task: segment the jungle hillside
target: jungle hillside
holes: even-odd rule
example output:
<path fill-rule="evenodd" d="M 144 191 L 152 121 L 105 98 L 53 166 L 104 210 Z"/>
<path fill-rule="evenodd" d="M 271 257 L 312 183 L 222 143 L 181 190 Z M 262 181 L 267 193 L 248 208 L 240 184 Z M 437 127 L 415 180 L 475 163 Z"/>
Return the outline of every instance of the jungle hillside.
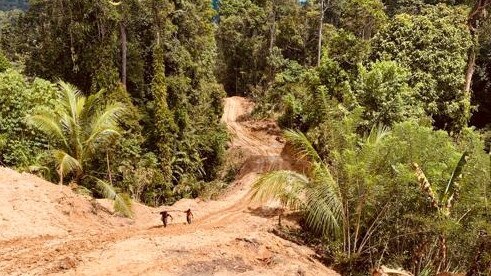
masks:
<path fill-rule="evenodd" d="M 21 0 L 0 0 L 0 275 L 42 275 L 51 274 L 106 275 L 491 275 L 491 32 L 491 0 Z"/>

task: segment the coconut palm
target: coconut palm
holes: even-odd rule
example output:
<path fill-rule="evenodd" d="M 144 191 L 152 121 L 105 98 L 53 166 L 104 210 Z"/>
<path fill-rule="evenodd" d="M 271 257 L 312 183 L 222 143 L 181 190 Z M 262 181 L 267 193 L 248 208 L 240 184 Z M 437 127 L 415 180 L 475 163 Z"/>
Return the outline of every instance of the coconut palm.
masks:
<path fill-rule="evenodd" d="M 289 130 L 284 133 L 285 139 L 294 149 L 297 154 L 296 158 L 308 162 L 308 170 L 304 173 L 300 173 L 286 170 L 270 172 L 259 178 L 253 185 L 252 200 L 260 202 L 271 200 L 278 200 L 284 208 L 302 211 L 305 217 L 306 225 L 312 230 L 335 239 L 341 238 L 343 242 L 343 247 L 348 256 L 352 253 L 362 253 L 383 215 L 383 210 L 372 221 L 371 226 L 361 232 L 360 225 L 365 196 L 359 194 L 355 197 L 348 187 L 355 187 L 354 183 L 344 183 L 334 178 L 330 168 L 322 159 L 304 134 L 300 132 Z M 377 152 L 377 146 L 388 133 L 388 129 L 383 127 L 373 128 L 356 151 L 360 164 L 369 165 Z"/>
<path fill-rule="evenodd" d="M 105 196 L 115 200 L 115 207 L 124 214 L 129 215 L 130 211 L 128 201 L 114 190 L 110 184 L 87 174 L 86 168 L 92 159 L 119 136 L 121 132 L 120 125 L 120 118 L 125 112 L 125 107 L 119 103 L 114 103 L 100 106 L 102 92 L 86 97 L 73 85 L 60 81 L 58 94 L 54 110 L 40 109 L 28 118 L 28 122 L 46 134 L 51 148 L 50 155 L 55 162 L 60 184 L 64 183 L 65 177 L 71 176 L 70 180 L 80 185 L 83 178 L 90 178 Z"/>

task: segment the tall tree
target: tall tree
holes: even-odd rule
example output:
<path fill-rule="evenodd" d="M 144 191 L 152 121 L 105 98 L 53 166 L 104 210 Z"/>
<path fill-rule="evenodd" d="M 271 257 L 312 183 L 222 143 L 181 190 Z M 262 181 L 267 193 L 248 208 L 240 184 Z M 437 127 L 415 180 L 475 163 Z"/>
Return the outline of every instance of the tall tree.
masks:
<path fill-rule="evenodd" d="M 476 61 L 476 51 L 478 40 L 478 30 L 480 26 L 481 22 L 479 21 L 483 20 L 487 12 L 486 10 L 491 4 L 491 0 L 476 0 L 468 16 L 467 23 L 470 33 L 472 37 L 473 45 L 469 49 L 467 65 L 466 73 L 465 77 L 464 90 L 467 94 L 471 93 L 472 78 L 474 74 Z"/>
<path fill-rule="evenodd" d="M 317 66 L 320 66 L 322 47 L 323 28 L 324 22 L 324 16 L 327 9 L 328 8 L 329 0 L 327 1 L 327 5 L 325 4 L 326 0 L 320 0 L 319 15 L 320 13 L 318 32 L 318 36 L 317 55 Z"/>

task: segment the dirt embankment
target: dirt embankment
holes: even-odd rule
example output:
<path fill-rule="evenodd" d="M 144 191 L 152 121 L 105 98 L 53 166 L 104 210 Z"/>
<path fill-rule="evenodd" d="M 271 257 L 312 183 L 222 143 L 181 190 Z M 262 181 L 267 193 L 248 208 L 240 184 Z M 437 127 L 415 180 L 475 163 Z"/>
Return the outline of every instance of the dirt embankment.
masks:
<path fill-rule="evenodd" d="M 35 275 L 56 274 L 79 275 L 304 275 L 338 275 L 317 261 L 312 250 L 277 237 L 269 232 L 276 222 L 274 212 L 266 207 L 251 206 L 248 197 L 251 185 L 259 173 L 274 169 L 291 169 L 290 162 L 281 155 L 284 145 L 278 135 L 277 127 L 271 122 L 256 122 L 237 120 L 252 110 L 252 104 L 244 98 L 233 97 L 225 99 L 225 111 L 222 119 L 233 136 L 230 147 L 235 150 L 239 149 L 244 152 L 245 160 L 236 180 L 219 200 L 211 201 L 184 199 L 172 206 L 153 208 L 134 203 L 135 218 L 131 220 L 112 215 L 105 209 L 110 205 L 106 200 L 95 201 L 73 193 L 69 188 L 52 184 L 28 174 L 22 174 L 0 167 L 0 275 Z M 158 210 L 172 210 L 174 219 L 167 228 L 160 227 Z M 182 211 L 189 208 L 193 210 L 195 218 L 193 224 L 187 225 Z"/>

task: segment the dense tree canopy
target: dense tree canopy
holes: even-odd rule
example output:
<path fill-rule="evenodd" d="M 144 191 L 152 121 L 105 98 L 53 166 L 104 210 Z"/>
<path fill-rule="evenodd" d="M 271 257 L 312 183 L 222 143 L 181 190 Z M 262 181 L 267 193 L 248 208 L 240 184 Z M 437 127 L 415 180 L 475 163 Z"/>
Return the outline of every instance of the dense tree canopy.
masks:
<path fill-rule="evenodd" d="M 104 89 L 109 98 L 123 102 L 130 107 L 131 113 L 124 124 L 123 139 L 114 145 L 113 152 L 125 151 L 123 160 L 116 160 L 112 166 L 118 173 L 116 179 L 123 181 L 121 177 L 127 169 L 134 167 L 138 159 L 151 153 L 157 156 L 154 177 L 150 185 L 158 185 L 141 196 L 140 200 L 154 203 L 169 202 L 183 195 L 170 196 L 175 185 L 192 185 L 184 179 L 191 178 L 195 181 L 211 181 L 217 176 L 227 137 L 219 121 L 221 114 L 221 98 L 225 94 L 213 75 L 217 55 L 214 34 L 215 27 L 212 21 L 214 13 L 209 1 L 123 1 L 119 3 L 103 0 L 90 1 L 31 1 L 29 11 L 13 20 L 6 21 L 1 27 L 2 33 L 16 39 L 2 39 L 2 45 L 8 57 L 24 64 L 26 74 L 53 80 L 61 79 L 74 84 L 89 95 Z M 102 156 L 95 156 L 87 166 L 96 168 L 106 159 Z M 14 36 L 11 32 L 20 32 L 23 36 Z"/>
<path fill-rule="evenodd" d="M 471 44 L 471 38 L 466 23 L 466 13 L 460 8 L 455 8 L 440 5 L 433 7 L 426 8 L 418 15 L 411 15 L 403 14 L 395 16 L 386 30 L 378 34 L 374 42 L 373 51 L 376 59 L 393 60 L 409 68 L 412 72 L 411 84 L 422 101 L 426 102 L 425 111 L 435 119 L 435 125 L 441 128 L 457 129 L 465 125 L 470 117 L 470 100 L 463 90 L 464 82 L 463 74 L 467 63 L 467 53 Z"/>

